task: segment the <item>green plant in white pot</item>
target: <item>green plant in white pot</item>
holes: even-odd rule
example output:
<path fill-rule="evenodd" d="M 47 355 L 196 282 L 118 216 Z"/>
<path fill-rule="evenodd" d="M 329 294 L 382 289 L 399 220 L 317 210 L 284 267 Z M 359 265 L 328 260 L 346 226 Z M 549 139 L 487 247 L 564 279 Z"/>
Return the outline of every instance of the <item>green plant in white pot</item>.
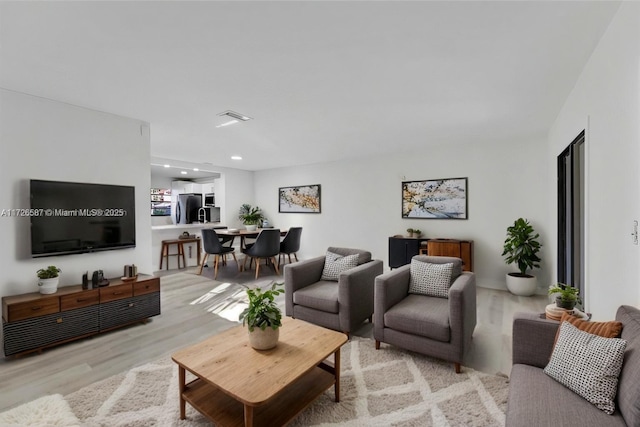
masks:
<path fill-rule="evenodd" d="M 527 219 L 520 218 L 515 221 L 513 225 L 507 228 L 507 237 L 504 243 L 502 256 L 504 256 L 507 264 L 515 264 L 518 268 L 519 272 L 514 272 L 508 273 L 506 277 L 508 290 L 515 295 L 524 296 L 529 296 L 535 294 L 537 287 L 537 281 L 535 276 L 527 273 L 528 270 L 540 267 L 538 254 L 542 245 L 537 240 L 539 236 L 531 225 Z"/>
<path fill-rule="evenodd" d="M 275 297 L 285 292 L 282 288 L 283 283 L 273 283 L 270 289 L 263 291 L 259 288 L 246 290 L 249 300 L 249 306 L 240 314 L 239 319 L 248 327 L 250 344 L 254 349 L 261 350 L 265 350 L 270 349 L 276 346 L 279 338 L 279 329 L 282 325 L 282 313 L 275 301 Z"/>
<path fill-rule="evenodd" d="M 39 269 L 36 274 L 39 279 L 38 284 L 41 294 L 52 294 L 56 292 L 58 287 L 59 279 L 59 274 L 62 270 L 57 267 L 52 265 L 45 268 Z"/>
<path fill-rule="evenodd" d="M 262 223 L 264 216 L 261 210 L 258 206 L 253 207 L 249 204 L 243 204 L 240 208 L 238 217 L 243 223 L 248 231 L 255 231 L 258 225 Z"/>

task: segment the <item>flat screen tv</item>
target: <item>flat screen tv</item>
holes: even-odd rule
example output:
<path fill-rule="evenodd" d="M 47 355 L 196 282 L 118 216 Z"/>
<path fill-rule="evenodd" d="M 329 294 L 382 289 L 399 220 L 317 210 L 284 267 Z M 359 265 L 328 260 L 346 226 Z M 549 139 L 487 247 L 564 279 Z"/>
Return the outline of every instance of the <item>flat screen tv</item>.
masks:
<path fill-rule="evenodd" d="M 73 254 L 135 247 L 135 187 L 126 186 L 37 180 L 30 180 L 31 257 Z"/>

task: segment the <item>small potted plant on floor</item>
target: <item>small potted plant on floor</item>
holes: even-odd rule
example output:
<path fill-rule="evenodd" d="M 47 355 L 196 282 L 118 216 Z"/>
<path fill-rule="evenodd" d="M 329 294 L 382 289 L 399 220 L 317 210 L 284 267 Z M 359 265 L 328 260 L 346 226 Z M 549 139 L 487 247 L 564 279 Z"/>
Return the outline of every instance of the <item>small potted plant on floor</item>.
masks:
<path fill-rule="evenodd" d="M 243 204 L 240 209 L 238 218 L 242 221 L 248 231 L 255 231 L 257 227 L 263 221 L 264 217 L 261 210 L 258 206 L 253 207 L 249 204 Z"/>
<path fill-rule="evenodd" d="M 535 232 L 528 220 L 520 218 L 515 221 L 513 225 L 507 228 L 507 237 L 504 243 L 502 256 L 504 256 L 507 264 L 516 264 L 520 272 L 508 273 L 506 277 L 508 291 L 516 295 L 523 296 L 529 296 L 534 294 L 537 289 L 537 282 L 535 276 L 527 274 L 527 270 L 540 267 L 539 263 L 541 260 L 537 255 L 542 245 L 537 241 L 539 234 Z"/>
<path fill-rule="evenodd" d="M 246 290 L 249 300 L 249 306 L 240 314 L 239 318 L 248 328 L 250 345 L 257 350 L 267 350 L 276 346 L 279 338 L 279 329 L 282 325 L 282 313 L 275 301 L 275 297 L 285 292 L 282 288 L 283 283 L 273 283 L 270 289 L 263 291 L 259 288 Z"/>
<path fill-rule="evenodd" d="M 58 267 L 51 265 L 46 268 L 37 270 L 37 276 L 39 279 L 38 284 L 41 294 L 52 294 L 56 292 L 58 287 L 59 279 L 59 274 L 61 271 Z"/>
<path fill-rule="evenodd" d="M 581 301 L 579 297 L 579 290 L 576 288 L 562 283 L 558 283 L 550 287 L 548 291 L 549 295 L 556 295 L 555 298 L 556 306 L 563 309 L 571 310 L 575 308 L 576 304 L 581 304 Z"/>

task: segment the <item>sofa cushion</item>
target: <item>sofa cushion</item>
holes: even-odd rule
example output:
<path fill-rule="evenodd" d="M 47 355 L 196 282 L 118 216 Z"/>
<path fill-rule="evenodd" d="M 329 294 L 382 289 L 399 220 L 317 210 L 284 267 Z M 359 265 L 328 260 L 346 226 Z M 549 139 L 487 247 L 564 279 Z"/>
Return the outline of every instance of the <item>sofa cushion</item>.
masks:
<path fill-rule="evenodd" d="M 413 293 L 435 297 L 448 298 L 448 294 L 452 281 L 451 279 L 453 267 L 453 263 L 435 264 L 412 259 L 410 267 L 410 274 L 409 293 Z"/>
<path fill-rule="evenodd" d="M 293 302 L 296 304 L 331 313 L 338 313 L 339 309 L 338 304 L 338 284 L 332 281 L 320 281 L 298 290 L 293 293 Z"/>
<path fill-rule="evenodd" d="M 422 336 L 444 342 L 450 342 L 449 307 L 448 300 L 440 298 L 414 294 L 409 294 L 398 303 L 389 309 L 384 315 L 384 325 L 389 328 L 410 334 Z"/>
<path fill-rule="evenodd" d="M 324 265 L 321 280 L 338 281 L 340 273 L 356 267 L 358 264 L 358 259 L 359 255 L 355 254 L 346 256 L 327 251 Z"/>
<path fill-rule="evenodd" d="M 585 320 L 568 313 L 569 312 L 563 312 L 560 321 L 561 323 L 566 321 L 581 330 L 592 334 L 607 338 L 616 338 L 620 336 L 623 326 L 621 322 L 617 321 L 598 322 Z M 560 331 L 559 327 L 554 342 L 554 346 L 557 341 Z"/>
<path fill-rule="evenodd" d="M 566 321 L 560 325 L 560 333 L 549 363 L 545 368 L 544 372 L 562 384 L 566 386 L 606 413 L 611 414 L 615 411 L 614 399 L 617 391 L 618 378 L 622 366 L 626 344 L 625 340 L 617 338 L 604 338 L 580 330 Z"/>
<path fill-rule="evenodd" d="M 609 415 L 594 406 L 575 393 L 545 374 L 541 368 L 523 364 L 515 364 L 512 368 L 509 381 L 509 393 L 507 403 L 506 426 L 515 427 L 550 426 L 575 427 L 595 426 L 622 427 L 627 425 L 619 412 Z"/>
<path fill-rule="evenodd" d="M 622 331 L 621 338 L 627 341 L 627 345 L 622 369 L 620 375 L 619 380 L 617 400 L 618 408 L 624 417 L 629 426 L 640 426 L 640 390 L 639 386 L 640 382 L 640 310 L 630 306 L 622 306 L 617 309 L 616 319 L 622 322 L 624 326 Z"/>

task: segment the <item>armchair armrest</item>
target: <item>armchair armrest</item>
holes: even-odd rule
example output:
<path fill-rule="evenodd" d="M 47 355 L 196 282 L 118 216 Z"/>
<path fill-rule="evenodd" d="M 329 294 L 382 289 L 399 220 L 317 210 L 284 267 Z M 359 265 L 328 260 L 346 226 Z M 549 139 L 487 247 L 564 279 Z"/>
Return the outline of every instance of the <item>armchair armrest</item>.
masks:
<path fill-rule="evenodd" d="M 464 272 L 455 279 L 449 290 L 449 317 L 451 332 L 451 341 L 460 351 L 460 360 L 464 352 L 465 347 L 469 344 L 477 322 L 476 282 L 474 273 L 468 272 Z"/>
<path fill-rule="evenodd" d="M 289 316 L 293 314 L 293 293 L 297 290 L 315 283 L 320 280 L 324 266 L 325 256 L 308 259 L 291 264 L 285 264 L 284 269 L 285 297 L 285 314 Z"/>
<path fill-rule="evenodd" d="M 343 325 L 350 323 L 349 330 L 371 316 L 374 310 L 374 285 L 375 277 L 383 273 L 383 262 L 380 260 L 372 260 L 348 270 L 340 273 L 338 283 L 338 303 L 341 308 L 339 313 L 340 317 L 340 323 Z"/>
<path fill-rule="evenodd" d="M 376 339 L 382 339 L 382 332 L 384 328 L 384 315 L 389 309 L 407 296 L 409 288 L 410 278 L 410 265 L 408 264 L 378 276 L 375 278 L 374 297 L 374 334 L 378 333 Z"/>
<path fill-rule="evenodd" d="M 559 326 L 559 322 L 541 317 L 539 313 L 523 313 L 521 312 L 514 315 L 512 338 L 512 364 L 525 364 L 543 368 L 548 364 L 551 355 L 556 334 Z"/>

